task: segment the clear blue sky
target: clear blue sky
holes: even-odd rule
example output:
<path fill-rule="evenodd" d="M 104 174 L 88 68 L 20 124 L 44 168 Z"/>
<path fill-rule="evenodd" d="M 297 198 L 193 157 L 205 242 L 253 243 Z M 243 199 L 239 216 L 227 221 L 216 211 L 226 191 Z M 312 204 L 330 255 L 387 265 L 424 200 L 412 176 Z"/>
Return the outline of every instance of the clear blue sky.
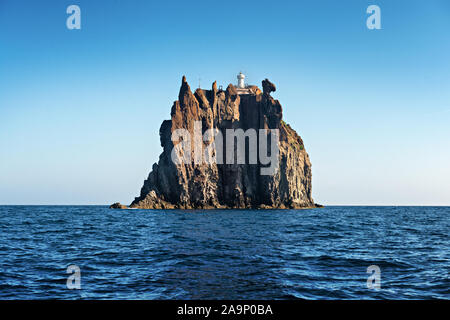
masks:
<path fill-rule="evenodd" d="M 235 81 L 238 71 L 245 72 L 249 83 L 258 84 L 267 76 L 279 89 L 273 95 L 283 104 L 285 120 L 302 136 L 313 165 L 313 196 L 316 202 L 325 204 L 414 205 L 450 205 L 450 1 L 241 1 L 42 1 L 0 0 L 0 204 L 109 204 L 116 201 L 128 204 L 138 195 L 143 182 L 160 153 L 159 126 L 164 119 L 169 119 L 171 105 L 177 97 L 182 75 L 186 75 L 192 87 L 209 87 L 215 79 L 224 86 Z M 73 3 L 81 7 L 81 30 L 68 30 L 66 8 Z M 368 30 L 366 9 L 371 3 L 381 7 L 381 30 Z"/>

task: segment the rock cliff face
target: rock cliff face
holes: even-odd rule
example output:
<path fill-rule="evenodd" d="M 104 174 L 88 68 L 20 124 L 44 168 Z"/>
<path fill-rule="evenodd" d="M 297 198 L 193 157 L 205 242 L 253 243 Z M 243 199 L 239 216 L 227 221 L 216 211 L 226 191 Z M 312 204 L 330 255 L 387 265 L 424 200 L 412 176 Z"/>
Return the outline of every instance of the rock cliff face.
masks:
<path fill-rule="evenodd" d="M 129 207 L 148 209 L 162 209 L 179 208 L 183 209 L 200 208 L 307 208 L 315 206 L 311 194 L 311 164 L 302 140 L 298 134 L 282 120 L 282 108 L 278 100 L 273 99 L 269 93 L 276 90 L 275 85 L 266 79 L 262 82 L 263 92 L 256 86 L 249 87 L 249 94 L 238 94 L 236 88 L 231 84 L 223 91 L 218 89 L 215 81 L 210 90 L 197 89 L 194 94 L 183 76 L 178 99 L 173 105 L 171 111 L 171 120 L 164 120 L 160 128 L 160 139 L 163 151 L 144 184 L 139 195 Z M 177 164 L 172 159 L 172 150 L 177 143 L 172 141 L 172 133 L 178 129 L 186 129 L 193 135 L 201 120 L 201 134 L 211 128 L 218 128 L 224 136 L 223 150 L 225 149 L 227 129 L 279 129 L 279 159 L 276 172 L 272 175 L 261 175 L 261 168 L 267 167 L 258 159 L 256 164 L 249 164 L 247 154 L 245 164 L 230 164 L 210 163 L 194 163 L 194 145 L 191 150 L 192 162 Z M 214 136 L 208 141 L 199 140 L 204 149 L 214 140 Z M 216 152 L 211 148 L 209 155 Z M 262 139 L 258 135 L 258 142 Z M 224 151 L 224 158 L 228 155 Z M 246 151 L 250 150 L 247 144 Z"/>

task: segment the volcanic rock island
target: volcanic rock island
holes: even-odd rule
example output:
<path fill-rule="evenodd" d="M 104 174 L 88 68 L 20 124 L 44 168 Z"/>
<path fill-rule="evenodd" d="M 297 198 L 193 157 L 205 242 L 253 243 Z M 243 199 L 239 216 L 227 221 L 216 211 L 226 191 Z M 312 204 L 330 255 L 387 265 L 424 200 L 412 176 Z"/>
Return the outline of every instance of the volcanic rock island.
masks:
<path fill-rule="evenodd" d="M 163 121 L 160 128 L 160 140 L 163 150 L 144 183 L 139 196 L 131 203 L 130 208 L 149 209 L 214 209 L 218 208 L 241 209 L 300 209 L 316 207 L 311 195 L 312 189 L 311 163 L 301 138 L 282 118 L 282 105 L 270 95 L 277 89 L 268 79 L 262 80 L 262 90 L 256 86 L 243 84 L 244 75 L 239 73 L 237 86 L 231 84 L 224 90 L 214 82 L 210 90 L 198 89 L 193 93 L 183 75 L 178 98 L 171 107 L 171 119 Z M 269 165 L 260 158 L 255 161 L 249 161 L 251 150 L 260 152 L 262 140 L 266 139 L 264 135 L 255 135 L 258 143 L 256 149 L 251 149 L 249 136 L 244 142 L 246 154 L 244 163 L 237 161 L 228 161 L 229 153 L 226 149 L 228 128 L 236 132 L 263 131 L 276 132 L 269 129 L 277 129 L 278 152 L 275 171 L 271 174 L 261 174 Z M 184 129 L 193 136 L 198 129 L 203 136 L 208 129 L 219 131 L 226 141 L 219 144 L 205 152 L 218 136 L 210 135 L 210 139 L 200 139 L 187 152 L 188 162 L 173 161 L 173 148 L 182 141 L 172 141 L 174 132 L 178 129 Z M 198 162 L 198 155 L 193 155 L 199 149 L 205 154 L 216 156 L 217 150 L 223 149 L 223 161 Z M 111 208 L 128 208 L 120 203 L 114 203 Z M 271 142 L 269 138 L 267 149 L 271 153 Z"/>

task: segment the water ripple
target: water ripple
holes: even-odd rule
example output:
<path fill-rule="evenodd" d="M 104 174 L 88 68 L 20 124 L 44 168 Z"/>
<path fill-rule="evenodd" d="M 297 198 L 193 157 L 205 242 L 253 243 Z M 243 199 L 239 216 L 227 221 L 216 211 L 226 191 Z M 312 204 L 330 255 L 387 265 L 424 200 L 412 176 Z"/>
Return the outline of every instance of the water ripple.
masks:
<path fill-rule="evenodd" d="M 331 207 L 314 210 L 271 210 L 157 211 L 147 210 L 114 211 L 101 206 L 0 206 L 0 299 L 423 299 L 450 298 L 449 207 Z M 81 290 L 66 289 L 67 267 L 74 264 L 81 268 Z M 381 291 L 369 290 L 366 285 L 368 275 L 366 271 L 369 265 L 378 265 L 381 270 Z"/>

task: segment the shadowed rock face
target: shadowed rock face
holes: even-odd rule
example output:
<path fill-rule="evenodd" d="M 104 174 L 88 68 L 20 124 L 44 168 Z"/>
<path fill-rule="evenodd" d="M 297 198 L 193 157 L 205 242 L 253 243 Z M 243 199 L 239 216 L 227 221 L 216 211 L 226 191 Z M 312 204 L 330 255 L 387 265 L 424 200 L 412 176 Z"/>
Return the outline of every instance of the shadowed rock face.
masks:
<path fill-rule="evenodd" d="M 197 89 L 193 94 L 184 76 L 183 77 L 178 99 L 173 105 L 171 111 L 171 120 L 164 120 L 160 128 L 160 139 L 163 150 L 143 186 L 139 195 L 129 207 L 146 209 L 193 208 L 306 208 L 315 206 L 311 194 L 311 164 L 302 140 L 294 130 L 282 120 L 282 108 L 278 100 L 273 99 L 269 94 L 275 90 L 275 85 L 266 79 L 262 82 L 263 92 L 255 86 L 251 90 L 252 94 L 238 95 L 234 86 L 230 84 L 225 91 L 218 90 L 215 81 L 210 90 Z M 279 167 L 274 175 L 261 175 L 260 170 L 263 166 L 258 160 L 257 164 L 217 164 L 193 164 L 176 164 L 172 161 L 171 154 L 174 145 L 171 139 L 172 132 L 177 129 L 186 128 L 193 137 L 195 121 L 202 121 L 202 133 L 211 128 L 217 128 L 222 132 L 224 139 L 223 147 L 225 148 L 226 129 L 279 129 Z M 204 149 L 210 142 L 203 142 Z"/>

